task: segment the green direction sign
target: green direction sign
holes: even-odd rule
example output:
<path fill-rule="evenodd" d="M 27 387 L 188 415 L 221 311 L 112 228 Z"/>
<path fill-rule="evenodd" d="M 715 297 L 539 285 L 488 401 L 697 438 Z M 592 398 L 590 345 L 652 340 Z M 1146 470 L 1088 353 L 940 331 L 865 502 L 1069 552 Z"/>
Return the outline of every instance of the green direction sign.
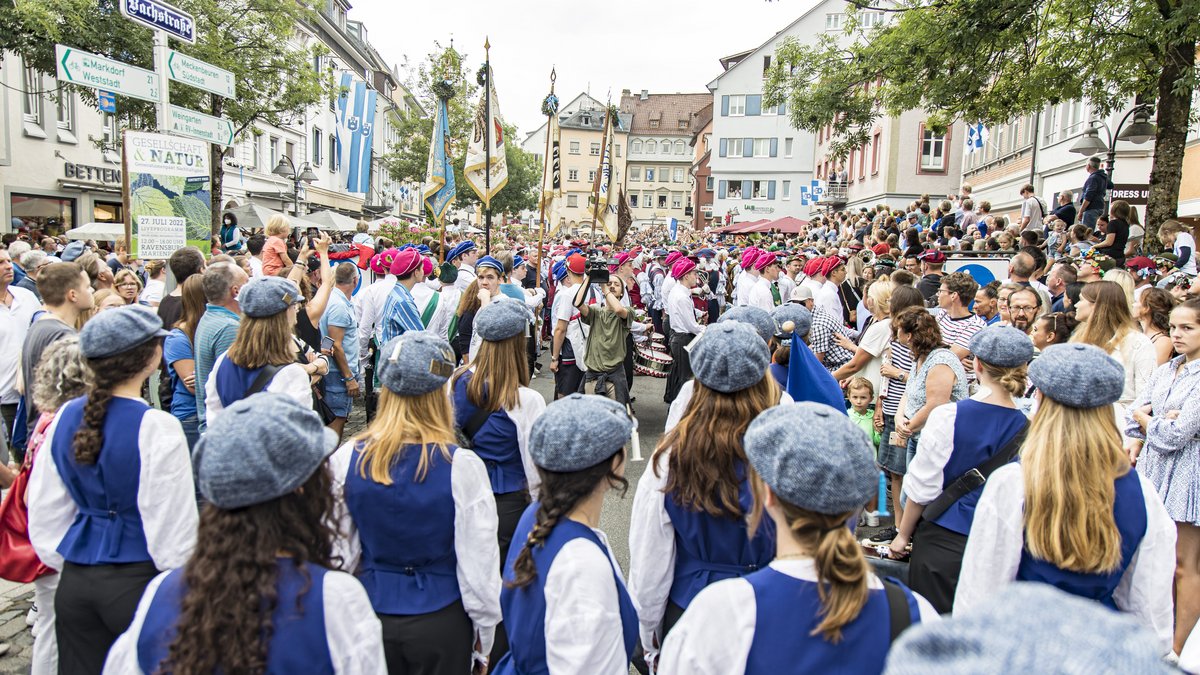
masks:
<path fill-rule="evenodd" d="M 231 72 L 185 55 L 174 50 L 170 50 L 167 63 L 168 74 L 170 79 L 207 91 L 226 98 L 235 98 L 235 76 Z"/>
<path fill-rule="evenodd" d="M 84 86 L 112 91 L 127 96 L 153 102 L 159 102 L 159 89 L 157 75 L 152 71 L 140 68 L 121 62 L 58 44 L 56 48 L 57 75 L 59 80 Z"/>
<path fill-rule="evenodd" d="M 234 138 L 234 130 L 232 122 L 226 119 L 215 117 L 188 109 L 170 105 L 168 130 L 172 133 L 225 146 L 233 145 Z"/>

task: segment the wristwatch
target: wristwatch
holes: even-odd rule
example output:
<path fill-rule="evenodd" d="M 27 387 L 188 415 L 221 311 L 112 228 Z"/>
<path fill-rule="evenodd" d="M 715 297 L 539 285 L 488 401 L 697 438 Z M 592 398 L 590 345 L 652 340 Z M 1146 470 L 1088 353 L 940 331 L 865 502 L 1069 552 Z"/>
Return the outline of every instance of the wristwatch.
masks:
<path fill-rule="evenodd" d="M 356 379 L 354 375 L 351 376 L 342 378 L 342 382 L 344 383 L 349 382 Z"/>

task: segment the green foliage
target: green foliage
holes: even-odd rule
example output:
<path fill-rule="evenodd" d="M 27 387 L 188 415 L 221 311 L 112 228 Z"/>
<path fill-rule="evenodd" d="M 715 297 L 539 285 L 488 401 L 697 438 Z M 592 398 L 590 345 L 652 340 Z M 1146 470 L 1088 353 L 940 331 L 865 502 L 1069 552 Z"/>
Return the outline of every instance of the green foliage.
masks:
<path fill-rule="evenodd" d="M 524 210 L 531 210 L 537 208 L 537 196 L 541 188 L 542 172 L 542 163 L 532 154 L 526 152 L 515 143 L 518 136 L 516 127 L 506 124 L 504 128 L 505 136 L 505 148 L 508 176 L 508 181 L 504 188 L 493 198 L 491 205 L 494 214 L 506 213 L 515 215 Z"/>

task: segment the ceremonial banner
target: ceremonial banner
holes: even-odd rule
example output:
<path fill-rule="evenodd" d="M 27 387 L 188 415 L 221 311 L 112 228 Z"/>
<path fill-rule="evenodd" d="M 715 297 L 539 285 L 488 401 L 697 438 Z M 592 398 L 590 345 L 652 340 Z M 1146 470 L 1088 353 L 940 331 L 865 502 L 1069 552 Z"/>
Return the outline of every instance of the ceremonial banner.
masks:
<path fill-rule="evenodd" d="M 596 196 L 596 203 L 594 211 L 598 226 L 602 226 L 612 241 L 616 241 L 618 233 L 616 224 L 609 224 L 608 213 L 609 192 L 612 179 L 612 155 L 614 131 L 613 127 L 616 122 L 611 113 L 606 113 L 606 119 L 601 162 L 597 174 L 593 190 Z"/>
<path fill-rule="evenodd" d="M 550 224 L 548 234 L 553 236 L 560 226 L 559 220 L 554 217 L 555 207 L 562 195 L 560 145 L 561 147 L 561 132 L 557 113 L 549 115 L 547 128 L 549 153 L 544 162 L 543 191 L 541 196 L 540 207 L 544 209 Z"/>
<path fill-rule="evenodd" d="M 357 79 L 349 72 L 342 72 L 337 109 L 338 183 L 352 193 L 365 193 L 369 192 L 373 140 L 372 135 L 378 92 L 368 88 L 365 82 Z"/>
<path fill-rule="evenodd" d="M 124 206 L 128 217 L 126 224 L 130 255 L 142 259 L 166 259 L 175 251 L 185 246 L 196 246 L 207 255 L 211 248 L 211 188 L 209 143 L 167 134 L 125 131 L 123 141 L 122 166 Z"/>
<path fill-rule="evenodd" d="M 464 172 L 464 178 L 479 197 L 486 208 L 490 205 L 490 201 L 507 183 L 508 178 L 502 121 L 498 109 L 498 102 L 494 85 L 494 72 L 489 72 L 488 86 L 482 94 L 476 110 L 473 131 L 467 150 Z M 490 184 L 485 171 L 490 161 Z M 487 151 L 490 144 L 490 157 Z"/>
<path fill-rule="evenodd" d="M 449 206 L 454 200 L 456 192 L 455 176 L 450 161 L 451 154 L 449 143 L 448 112 L 446 99 L 439 99 L 436 107 L 433 131 L 428 160 L 425 187 L 423 195 L 425 203 L 429 209 L 435 223 L 441 223 Z"/>

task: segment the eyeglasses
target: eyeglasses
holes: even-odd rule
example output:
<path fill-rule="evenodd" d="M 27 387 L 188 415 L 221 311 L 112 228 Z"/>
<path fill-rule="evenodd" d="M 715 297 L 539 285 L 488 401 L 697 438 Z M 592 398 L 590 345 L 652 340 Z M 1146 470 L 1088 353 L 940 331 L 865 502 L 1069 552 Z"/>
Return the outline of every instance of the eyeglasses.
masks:
<path fill-rule="evenodd" d="M 127 287 L 131 287 L 135 288 L 138 286 L 137 282 L 123 282 L 116 285 L 123 288 Z"/>
<path fill-rule="evenodd" d="M 1016 306 L 1010 305 L 1009 308 L 1010 313 L 1020 313 L 1022 314 L 1027 313 L 1034 312 L 1039 308 L 1028 306 Z"/>

